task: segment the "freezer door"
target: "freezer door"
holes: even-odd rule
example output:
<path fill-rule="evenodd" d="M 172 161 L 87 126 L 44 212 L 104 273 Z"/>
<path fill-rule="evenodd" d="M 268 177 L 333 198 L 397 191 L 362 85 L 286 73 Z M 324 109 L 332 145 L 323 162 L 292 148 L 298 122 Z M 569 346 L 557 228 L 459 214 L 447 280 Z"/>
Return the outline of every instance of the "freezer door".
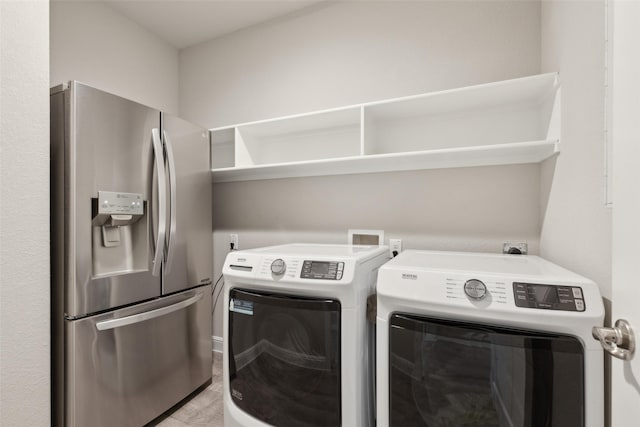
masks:
<path fill-rule="evenodd" d="M 208 132 L 197 126 L 172 116 L 163 113 L 162 118 L 164 144 L 166 156 L 166 170 L 168 178 L 169 207 L 167 215 L 168 221 L 165 261 L 163 265 L 164 280 L 163 285 L 163 293 L 168 294 L 199 285 L 211 283 L 213 258 L 212 223 L 212 192 Z"/>
<path fill-rule="evenodd" d="M 62 190 L 54 196 L 64 198 L 62 209 L 56 200 L 57 208 L 52 211 L 55 237 L 54 250 L 64 252 L 63 273 L 54 277 L 54 292 L 63 291 L 64 313 L 70 317 L 78 317 L 159 296 L 161 291 L 160 277 L 151 273 L 154 256 L 154 231 L 157 232 L 157 219 L 153 214 L 153 208 L 157 202 L 152 196 L 154 182 L 158 183 L 152 140 L 152 130 L 160 128 L 160 111 L 72 81 L 69 88 L 64 92 L 65 102 L 52 102 L 52 186 Z M 103 210 L 114 212 L 127 196 L 131 203 L 138 203 L 140 214 L 131 216 L 103 214 Z"/>
<path fill-rule="evenodd" d="M 65 327 L 67 356 L 65 426 L 142 426 L 160 415 L 196 389 L 211 379 L 211 286 L 204 286 L 180 293 L 106 314 L 73 321 L 66 321 Z"/>

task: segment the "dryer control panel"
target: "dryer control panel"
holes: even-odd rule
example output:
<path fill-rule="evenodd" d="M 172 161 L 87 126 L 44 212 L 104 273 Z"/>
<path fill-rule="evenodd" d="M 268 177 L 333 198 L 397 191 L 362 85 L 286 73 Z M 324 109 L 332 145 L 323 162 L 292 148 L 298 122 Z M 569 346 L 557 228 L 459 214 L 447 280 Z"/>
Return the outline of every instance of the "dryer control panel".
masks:
<path fill-rule="evenodd" d="M 513 287 L 515 303 L 517 307 L 571 311 L 576 311 L 580 312 L 585 311 L 585 303 L 582 288 L 575 286 L 551 285 L 514 282 Z"/>

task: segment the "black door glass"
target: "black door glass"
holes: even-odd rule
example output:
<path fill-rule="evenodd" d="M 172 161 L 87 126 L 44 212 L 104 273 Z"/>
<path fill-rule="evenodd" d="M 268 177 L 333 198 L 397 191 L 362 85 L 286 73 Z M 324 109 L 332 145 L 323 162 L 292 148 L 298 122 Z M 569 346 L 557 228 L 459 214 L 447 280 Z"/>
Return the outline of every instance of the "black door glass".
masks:
<path fill-rule="evenodd" d="M 574 337 L 459 322 L 392 314 L 389 334 L 390 426 L 469 427 L 584 427 L 584 350 L 579 340 Z"/>
<path fill-rule="evenodd" d="M 340 302 L 333 300 L 310 299 L 278 294 L 232 289 L 230 293 L 229 331 L 229 376 L 231 397 L 237 406 L 250 415 L 273 426 L 339 426 L 341 421 L 340 320 Z"/>

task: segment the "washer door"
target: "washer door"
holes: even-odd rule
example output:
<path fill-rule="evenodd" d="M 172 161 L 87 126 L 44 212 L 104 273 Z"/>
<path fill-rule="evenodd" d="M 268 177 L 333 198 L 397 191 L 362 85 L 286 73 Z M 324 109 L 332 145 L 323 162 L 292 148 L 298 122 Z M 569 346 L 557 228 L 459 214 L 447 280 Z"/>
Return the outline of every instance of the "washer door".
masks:
<path fill-rule="evenodd" d="M 333 300 L 309 299 L 285 295 L 235 289 L 230 291 L 229 311 L 229 380 L 231 397 L 237 406 L 255 418 L 275 426 L 339 426 L 341 421 L 340 322 L 340 302 Z"/>
<path fill-rule="evenodd" d="M 553 426 L 574 427 L 584 426 L 584 350 L 579 340 L 574 337 L 466 323 L 393 314 L 390 323 L 389 338 L 390 426 L 472 426 L 549 427 Z"/>

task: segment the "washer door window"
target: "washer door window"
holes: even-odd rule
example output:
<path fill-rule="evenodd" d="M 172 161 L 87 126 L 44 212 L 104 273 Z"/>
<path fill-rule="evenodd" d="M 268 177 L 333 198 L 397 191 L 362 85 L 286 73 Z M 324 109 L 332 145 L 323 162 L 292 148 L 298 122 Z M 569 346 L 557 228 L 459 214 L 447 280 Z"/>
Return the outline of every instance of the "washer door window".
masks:
<path fill-rule="evenodd" d="M 584 356 L 582 344 L 574 337 L 548 334 L 489 326 L 392 314 L 389 335 L 390 426 L 464 427 L 495 426 L 523 427 L 584 426 Z"/>
<path fill-rule="evenodd" d="M 231 397 L 236 405 L 252 416 L 273 426 L 338 426 L 341 422 L 340 322 L 340 302 L 332 300 L 308 299 L 298 297 L 234 289 L 230 291 L 229 311 L 229 378 Z"/>

